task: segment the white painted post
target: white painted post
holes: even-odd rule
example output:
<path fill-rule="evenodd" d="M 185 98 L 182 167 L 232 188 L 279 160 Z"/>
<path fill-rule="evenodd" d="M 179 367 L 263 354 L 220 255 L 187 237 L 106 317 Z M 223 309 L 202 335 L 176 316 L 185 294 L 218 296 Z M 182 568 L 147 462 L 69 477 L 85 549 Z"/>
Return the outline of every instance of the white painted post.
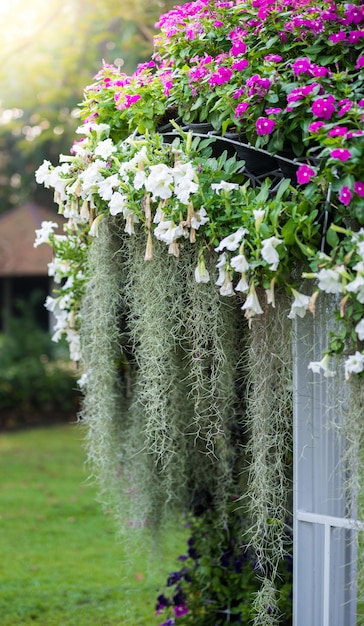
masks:
<path fill-rule="evenodd" d="M 344 415 L 344 399 L 343 384 L 313 373 L 308 368 L 309 361 L 321 360 L 328 334 L 328 328 L 332 324 L 333 317 L 329 306 L 325 304 L 317 311 L 314 319 L 308 316 L 295 322 L 294 356 L 294 519 L 293 626 L 356 626 L 356 549 L 354 541 L 356 530 L 364 526 L 356 521 L 345 517 L 347 513 L 345 493 L 345 470 L 340 460 L 344 442 L 337 432 Z"/>

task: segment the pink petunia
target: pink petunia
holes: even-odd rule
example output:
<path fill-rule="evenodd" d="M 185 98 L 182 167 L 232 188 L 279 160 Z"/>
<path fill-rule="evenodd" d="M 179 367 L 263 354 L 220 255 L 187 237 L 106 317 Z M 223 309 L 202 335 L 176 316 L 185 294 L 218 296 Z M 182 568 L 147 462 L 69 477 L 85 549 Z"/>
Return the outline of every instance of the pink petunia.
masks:
<path fill-rule="evenodd" d="M 364 182 L 362 181 L 357 181 L 355 182 L 354 183 L 354 192 L 361 197 L 364 197 Z"/>
<path fill-rule="evenodd" d="M 316 175 L 316 174 L 315 170 L 307 165 L 303 164 L 299 166 L 299 167 L 296 174 L 298 184 L 305 184 L 309 183 L 312 177 Z"/>
<path fill-rule="evenodd" d="M 347 161 L 352 155 L 350 151 L 344 148 L 338 148 L 331 151 L 330 156 L 335 159 L 337 159 L 343 161 Z"/>
<path fill-rule="evenodd" d="M 333 97 L 329 97 L 325 98 L 319 98 L 313 102 L 311 110 L 313 114 L 317 117 L 329 120 L 332 116 L 335 111 L 335 106 L 333 103 Z"/>
<path fill-rule="evenodd" d="M 348 206 L 353 196 L 352 192 L 351 191 L 348 186 L 344 186 L 340 189 L 339 194 L 339 201 L 346 206 Z"/>
<path fill-rule="evenodd" d="M 259 117 L 256 122 L 256 130 L 258 135 L 262 135 L 271 134 L 276 124 L 276 122 L 275 121 L 268 118 L 263 117 Z"/>

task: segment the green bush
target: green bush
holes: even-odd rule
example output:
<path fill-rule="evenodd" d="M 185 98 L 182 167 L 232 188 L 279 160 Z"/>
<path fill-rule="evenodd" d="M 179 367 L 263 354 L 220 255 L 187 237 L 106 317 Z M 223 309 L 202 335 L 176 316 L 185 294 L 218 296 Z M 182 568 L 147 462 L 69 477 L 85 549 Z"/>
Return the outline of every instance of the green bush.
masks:
<path fill-rule="evenodd" d="M 61 343 L 54 344 L 49 333 L 40 328 L 34 316 L 32 305 L 28 309 L 24 304 L 18 306 L 19 315 L 9 320 L 9 332 L 0 336 L 0 428 L 16 427 L 31 423 L 41 422 L 45 420 L 56 421 L 67 416 L 76 416 L 79 396 L 76 380 L 76 372 L 67 357 L 67 347 Z"/>

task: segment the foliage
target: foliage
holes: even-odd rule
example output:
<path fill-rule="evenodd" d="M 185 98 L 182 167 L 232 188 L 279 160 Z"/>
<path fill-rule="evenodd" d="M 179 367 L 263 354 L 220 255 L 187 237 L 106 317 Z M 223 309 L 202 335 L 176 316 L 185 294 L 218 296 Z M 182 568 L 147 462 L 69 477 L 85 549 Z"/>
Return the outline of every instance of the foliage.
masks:
<path fill-rule="evenodd" d="M 88 480 L 83 445 L 84 429 L 74 425 L 63 425 L 0 434 L 1 506 L 1 523 L 0 604 L 1 622 L 3 626 L 28 626 L 34 622 L 42 626 L 98 626 L 102 625 L 147 626 L 159 623 L 152 615 L 158 586 L 163 584 L 166 566 L 173 567 L 174 555 L 183 548 L 185 534 L 176 526 L 167 528 L 158 545 L 158 559 L 152 550 L 148 552 L 148 531 L 140 532 L 140 541 L 127 544 L 115 541 L 115 524 L 108 511 L 103 512 L 97 500 L 97 488 Z"/>
<path fill-rule="evenodd" d="M 18 427 L 25 424 L 39 421 L 39 411 L 51 421 L 61 418 L 75 416 L 78 410 L 79 394 L 76 388 L 76 378 L 74 370 L 68 356 L 66 346 L 55 348 L 49 333 L 41 330 L 33 318 L 30 308 L 21 315 L 9 321 L 9 333 L 0 337 L 0 407 L 3 417 L 1 426 Z"/>
<path fill-rule="evenodd" d="M 230 503 L 229 524 L 224 528 L 216 524 L 216 515 L 211 511 L 207 511 L 202 518 L 192 518 L 186 525 L 189 529 L 190 535 L 187 552 L 179 557 L 180 569 L 169 574 L 166 591 L 157 597 L 156 613 L 164 620 L 160 626 L 181 626 L 191 624 L 195 626 L 203 626 L 233 624 L 251 624 L 254 617 L 253 599 L 262 584 L 255 558 L 250 546 L 241 544 L 242 529 L 247 530 L 248 525 L 242 514 L 237 502 Z M 291 558 L 288 554 L 286 559 L 280 562 L 277 609 L 283 618 L 282 625 L 291 624 L 291 601 L 292 581 Z M 274 608 L 267 603 L 265 607 L 266 613 L 271 614 Z"/>

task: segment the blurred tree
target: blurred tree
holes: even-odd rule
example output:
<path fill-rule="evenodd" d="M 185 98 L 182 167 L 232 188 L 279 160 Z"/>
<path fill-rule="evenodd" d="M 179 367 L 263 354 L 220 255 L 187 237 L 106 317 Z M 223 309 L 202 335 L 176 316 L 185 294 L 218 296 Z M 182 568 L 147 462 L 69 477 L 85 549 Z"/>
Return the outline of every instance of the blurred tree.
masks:
<path fill-rule="evenodd" d="M 52 206 L 52 198 L 47 190 L 35 184 L 34 172 L 45 158 L 57 164 L 59 153 L 68 152 L 73 140 L 74 130 L 78 123 L 76 106 L 82 100 L 84 87 L 91 83 L 103 60 L 121 66 L 126 73 L 133 72 L 137 64 L 150 56 L 153 44 L 154 24 L 160 15 L 177 3 L 170 0 L 152 0 L 148 4 L 141 0 L 50 0 L 2 0 L 0 6 L 0 212 L 29 199 Z"/>

